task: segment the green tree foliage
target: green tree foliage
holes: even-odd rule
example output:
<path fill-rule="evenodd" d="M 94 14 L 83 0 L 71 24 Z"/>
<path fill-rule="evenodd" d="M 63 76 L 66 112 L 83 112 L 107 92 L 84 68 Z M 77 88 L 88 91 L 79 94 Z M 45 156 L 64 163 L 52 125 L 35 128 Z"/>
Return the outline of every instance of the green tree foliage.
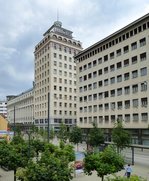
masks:
<path fill-rule="evenodd" d="M 91 129 L 88 135 L 88 141 L 89 145 L 94 146 L 92 147 L 97 147 L 104 143 L 104 136 L 102 131 L 100 130 L 102 129 L 97 128 L 97 125 L 95 124 L 93 124 L 93 129 Z"/>
<path fill-rule="evenodd" d="M 65 144 L 68 138 L 67 126 L 63 123 L 61 123 L 60 126 L 59 133 L 58 131 L 57 137 L 62 141 L 63 141 Z"/>
<path fill-rule="evenodd" d="M 14 181 L 16 180 L 16 172 L 19 167 L 25 167 L 27 165 L 28 161 L 28 148 L 26 144 L 21 145 L 21 144 L 16 145 L 14 144 L 7 143 L 3 144 L 0 144 L 0 165 L 3 167 L 7 168 L 9 170 L 14 170 Z"/>
<path fill-rule="evenodd" d="M 72 179 L 72 168 L 70 167 L 69 166 L 70 161 L 73 161 L 75 157 L 74 156 L 74 151 L 72 146 L 70 145 L 64 145 L 63 149 L 59 147 L 51 144 L 46 144 L 46 149 L 45 151 L 42 155 L 40 160 L 35 163 L 34 162 L 30 162 L 28 166 L 24 169 L 19 170 L 18 174 L 17 172 L 18 178 L 19 180 L 24 181 L 42 181 L 40 180 L 49 181 L 68 181 Z"/>
<path fill-rule="evenodd" d="M 105 175 L 114 173 L 123 169 L 124 165 L 124 159 L 117 153 L 113 147 L 109 146 L 102 152 L 97 153 L 87 154 L 84 160 L 84 170 L 86 174 L 91 175 L 93 170 L 97 171 L 97 175 L 102 178 L 102 181 L 103 181 Z"/>
<path fill-rule="evenodd" d="M 116 122 L 112 132 L 112 139 L 115 144 L 116 144 L 118 151 L 118 152 L 124 148 L 128 146 L 129 146 L 130 142 L 130 138 L 131 138 L 129 133 L 125 130 L 124 129 L 122 122 L 123 121 L 117 120 L 117 122 Z"/>
<path fill-rule="evenodd" d="M 53 140 L 55 136 L 55 133 L 53 128 L 51 128 L 50 131 L 50 136 L 49 134 L 50 140 Z"/>
<path fill-rule="evenodd" d="M 77 151 L 78 149 L 78 143 L 81 143 L 82 141 L 82 133 L 81 128 L 77 127 L 79 126 L 74 126 L 76 127 L 73 127 L 69 135 L 69 141 L 75 144 L 77 144 Z"/>

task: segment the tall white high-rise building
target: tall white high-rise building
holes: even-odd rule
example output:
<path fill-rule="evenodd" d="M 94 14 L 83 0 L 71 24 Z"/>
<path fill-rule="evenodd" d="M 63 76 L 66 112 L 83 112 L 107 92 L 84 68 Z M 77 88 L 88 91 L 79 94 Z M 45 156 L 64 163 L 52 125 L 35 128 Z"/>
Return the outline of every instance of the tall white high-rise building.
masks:
<path fill-rule="evenodd" d="M 74 60 L 74 55 L 81 51 L 82 49 L 80 41 L 73 39 L 71 31 L 66 29 L 62 27 L 62 23 L 59 21 L 57 21 L 44 33 L 43 38 L 35 47 L 35 53 L 34 51 L 35 59 L 35 84 L 34 105 L 35 103 L 34 112 L 35 124 L 41 129 L 46 129 L 48 120 L 48 101 L 49 103 L 49 116 L 50 126 L 54 128 L 56 132 L 59 128 L 61 122 L 65 123 L 68 127 L 76 123 L 76 109 L 77 105 L 76 96 L 76 64 Z M 47 99 L 49 94 L 49 100 Z"/>

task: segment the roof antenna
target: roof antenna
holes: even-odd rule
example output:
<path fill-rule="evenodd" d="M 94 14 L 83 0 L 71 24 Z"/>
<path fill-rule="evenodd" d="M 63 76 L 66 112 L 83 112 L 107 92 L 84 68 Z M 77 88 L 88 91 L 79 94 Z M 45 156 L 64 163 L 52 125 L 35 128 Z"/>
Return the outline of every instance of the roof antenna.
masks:
<path fill-rule="evenodd" d="M 57 8 L 57 21 L 59 21 L 59 10 Z"/>

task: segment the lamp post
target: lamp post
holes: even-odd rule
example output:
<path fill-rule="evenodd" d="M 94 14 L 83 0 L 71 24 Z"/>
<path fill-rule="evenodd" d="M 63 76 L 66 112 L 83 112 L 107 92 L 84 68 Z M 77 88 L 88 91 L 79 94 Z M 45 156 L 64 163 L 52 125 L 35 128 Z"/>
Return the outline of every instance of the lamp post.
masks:
<path fill-rule="evenodd" d="M 47 138 L 47 142 L 49 143 L 50 132 L 49 128 L 50 130 L 50 92 L 48 92 L 48 124 L 47 131 L 48 131 Z"/>
<path fill-rule="evenodd" d="M 16 129 L 15 116 L 15 105 L 14 108 L 14 126 L 13 124 L 14 128 L 14 137 L 16 134 Z"/>

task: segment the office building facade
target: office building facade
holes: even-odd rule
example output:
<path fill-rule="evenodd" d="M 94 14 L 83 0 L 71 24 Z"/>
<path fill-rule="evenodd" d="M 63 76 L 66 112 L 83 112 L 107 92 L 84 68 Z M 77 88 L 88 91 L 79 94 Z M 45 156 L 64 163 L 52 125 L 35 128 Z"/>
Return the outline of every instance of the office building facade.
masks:
<path fill-rule="evenodd" d="M 33 125 L 34 123 L 34 89 L 32 88 L 18 95 L 14 96 L 7 96 L 7 110 L 8 115 L 7 117 L 8 121 L 12 126 L 15 118 L 15 123 L 22 125 L 27 125 L 25 126 Z"/>
<path fill-rule="evenodd" d="M 44 34 L 42 40 L 36 45 L 34 54 L 35 56 L 35 92 L 34 96 L 35 110 L 34 117 L 35 115 L 35 125 L 42 129 L 47 129 L 48 119 L 50 123 L 50 127 L 57 131 L 59 127 L 62 122 L 68 126 L 68 127 L 74 125 L 76 122 L 76 106 L 77 108 L 76 101 L 76 64 L 74 61 L 74 55 L 81 51 L 82 49 L 80 41 L 74 40 L 72 36 L 72 32 L 62 27 L 62 22 L 56 21 Z M 49 103 L 49 109 L 47 108 Z"/>
<path fill-rule="evenodd" d="M 1 115 L 6 118 L 7 118 L 7 102 L 5 101 L 0 101 L 0 115 Z"/>
<path fill-rule="evenodd" d="M 129 130 L 132 136 L 132 143 L 149 145 L 149 73 L 149 13 L 139 19 L 91 46 L 79 53 L 75 58 L 77 65 L 77 80 L 78 106 L 77 123 L 82 129 L 86 130 L 92 127 L 92 123 L 95 122 L 98 126 L 98 127 L 103 129 L 105 133 L 107 142 L 111 140 L 111 131 L 114 125 L 114 122 L 118 119 L 122 121 L 125 129 Z"/>

